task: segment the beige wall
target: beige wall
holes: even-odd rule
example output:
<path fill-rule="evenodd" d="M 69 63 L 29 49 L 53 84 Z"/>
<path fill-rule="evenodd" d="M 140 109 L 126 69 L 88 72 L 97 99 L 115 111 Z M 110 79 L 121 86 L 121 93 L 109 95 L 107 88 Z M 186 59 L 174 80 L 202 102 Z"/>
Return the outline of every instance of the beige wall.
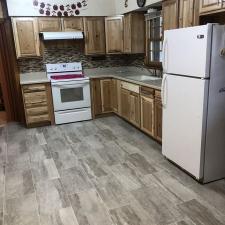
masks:
<path fill-rule="evenodd" d="M 87 7 L 80 11 L 80 16 L 106 16 L 115 14 L 115 1 L 113 0 L 87 0 Z M 7 0 L 7 4 L 10 17 L 11 16 L 41 16 L 40 12 L 39 14 L 39 8 L 41 7 L 34 7 L 33 4 L 33 0 Z M 52 5 L 56 4 L 60 5 L 61 4 L 65 5 L 74 3 L 75 2 L 80 2 L 80 0 L 36 0 L 40 3 L 43 1 L 43 2 L 52 4 Z"/>
<path fill-rule="evenodd" d="M 137 5 L 137 0 L 128 0 L 128 6 L 126 9 L 124 4 L 125 0 L 115 0 L 116 8 L 116 14 L 122 14 L 135 10 L 139 8 Z M 146 6 L 148 6 L 156 3 L 162 1 L 160 0 L 146 0 Z"/>

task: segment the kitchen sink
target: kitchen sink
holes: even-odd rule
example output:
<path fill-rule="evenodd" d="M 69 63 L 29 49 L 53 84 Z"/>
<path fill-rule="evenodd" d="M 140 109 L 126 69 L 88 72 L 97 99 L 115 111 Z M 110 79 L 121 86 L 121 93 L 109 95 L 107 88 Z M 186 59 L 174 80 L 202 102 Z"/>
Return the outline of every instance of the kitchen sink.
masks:
<path fill-rule="evenodd" d="M 126 78 L 138 81 L 149 81 L 160 80 L 161 78 L 153 76 L 143 75 L 137 75 L 133 76 L 129 76 Z"/>

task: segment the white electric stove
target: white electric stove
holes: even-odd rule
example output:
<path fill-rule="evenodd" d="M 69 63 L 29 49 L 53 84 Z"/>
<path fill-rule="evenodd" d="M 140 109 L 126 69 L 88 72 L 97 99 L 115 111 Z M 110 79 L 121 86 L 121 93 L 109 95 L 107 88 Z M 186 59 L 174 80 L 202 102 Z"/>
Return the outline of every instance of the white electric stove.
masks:
<path fill-rule="evenodd" d="M 88 77 L 85 76 L 82 72 L 82 64 L 79 62 L 75 62 L 73 63 L 51 64 L 47 64 L 46 67 L 47 75 L 51 82 L 52 89 L 53 103 L 54 107 L 55 121 L 56 124 L 61 124 L 75 122 L 92 119 L 91 112 L 90 82 Z"/>

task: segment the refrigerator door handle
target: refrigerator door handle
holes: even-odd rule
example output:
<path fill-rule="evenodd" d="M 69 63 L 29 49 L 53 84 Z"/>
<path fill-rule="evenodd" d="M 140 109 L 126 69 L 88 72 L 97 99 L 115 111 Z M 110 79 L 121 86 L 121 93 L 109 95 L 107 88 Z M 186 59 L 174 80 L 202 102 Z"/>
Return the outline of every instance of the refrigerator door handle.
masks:
<path fill-rule="evenodd" d="M 162 88 L 161 92 L 162 106 L 165 107 L 166 107 L 165 98 L 165 85 L 167 76 L 168 75 L 164 74 L 162 82 Z"/>
<path fill-rule="evenodd" d="M 167 40 L 165 37 L 163 44 L 163 64 L 162 62 L 163 66 L 163 71 L 165 74 L 167 69 L 166 66 L 167 65 L 166 58 L 166 52 Z"/>

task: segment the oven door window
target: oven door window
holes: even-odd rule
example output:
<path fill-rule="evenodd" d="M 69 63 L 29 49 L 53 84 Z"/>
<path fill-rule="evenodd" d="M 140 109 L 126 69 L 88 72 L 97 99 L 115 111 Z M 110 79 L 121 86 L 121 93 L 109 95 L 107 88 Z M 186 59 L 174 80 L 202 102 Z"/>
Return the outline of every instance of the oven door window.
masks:
<path fill-rule="evenodd" d="M 83 89 L 82 87 L 79 87 L 75 88 L 70 88 L 60 89 L 61 101 L 62 103 L 73 102 L 82 101 L 84 100 Z"/>

